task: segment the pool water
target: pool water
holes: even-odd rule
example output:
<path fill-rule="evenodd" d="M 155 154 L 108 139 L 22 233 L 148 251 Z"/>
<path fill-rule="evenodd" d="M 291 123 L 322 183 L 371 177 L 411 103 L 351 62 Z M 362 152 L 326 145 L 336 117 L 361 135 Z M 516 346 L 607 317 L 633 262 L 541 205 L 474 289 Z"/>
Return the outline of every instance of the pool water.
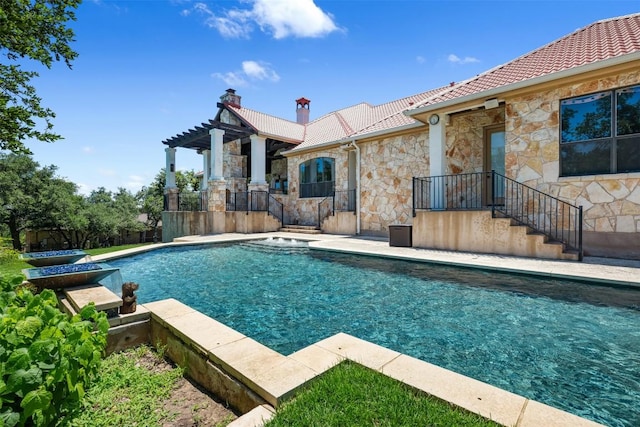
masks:
<path fill-rule="evenodd" d="M 142 303 L 173 297 L 283 354 L 289 354 L 339 332 L 344 332 L 610 426 L 639 426 L 640 420 L 640 291 L 468 269 L 317 251 L 302 247 L 280 248 L 248 243 L 234 245 L 196 246 L 162 249 L 110 262 L 111 267 L 119 267 L 124 280 L 139 282 L 138 301 Z"/>

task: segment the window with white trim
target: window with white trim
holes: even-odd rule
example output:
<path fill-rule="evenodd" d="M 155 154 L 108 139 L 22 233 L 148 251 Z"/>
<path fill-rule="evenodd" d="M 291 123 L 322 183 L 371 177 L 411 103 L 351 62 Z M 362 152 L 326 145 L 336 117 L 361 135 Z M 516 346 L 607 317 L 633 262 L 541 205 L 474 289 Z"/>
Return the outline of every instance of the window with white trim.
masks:
<path fill-rule="evenodd" d="M 560 101 L 560 176 L 574 176 L 636 172 L 640 172 L 640 86 L 633 86 L 571 98 Z"/>

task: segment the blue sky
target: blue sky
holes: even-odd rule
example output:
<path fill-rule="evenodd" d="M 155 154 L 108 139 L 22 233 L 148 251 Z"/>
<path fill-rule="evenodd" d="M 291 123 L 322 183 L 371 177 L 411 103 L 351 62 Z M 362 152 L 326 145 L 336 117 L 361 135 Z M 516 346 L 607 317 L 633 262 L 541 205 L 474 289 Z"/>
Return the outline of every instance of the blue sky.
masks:
<path fill-rule="evenodd" d="M 637 0 L 527 1 L 338 0 L 148 1 L 85 1 L 77 11 L 77 21 L 71 24 L 77 37 L 73 47 L 79 54 L 71 71 L 60 62 L 49 70 L 40 68 L 40 77 L 33 81 L 44 104 L 55 111 L 54 130 L 66 139 L 51 144 L 29 141 L 27 145 L 41 165 L 57 164 L 59 175 L 77 183 L 84 194 L 101 186 L 113 191 L 122 186 L 134 192 L 150 182 L 166 162 L 163 141 L 215 116 L 218 100 L 227 88 L 235 88 L 245 107 L 295 121 L 295 98 L 310 98 L 310 119 L 361 102 L 378 104 L 465 79 L 506 62 L 598 20 L 638 12 L 640 4 Z M 202 158 L 190 150 L 177 150 L 176 168 L 202 170 Z"/>

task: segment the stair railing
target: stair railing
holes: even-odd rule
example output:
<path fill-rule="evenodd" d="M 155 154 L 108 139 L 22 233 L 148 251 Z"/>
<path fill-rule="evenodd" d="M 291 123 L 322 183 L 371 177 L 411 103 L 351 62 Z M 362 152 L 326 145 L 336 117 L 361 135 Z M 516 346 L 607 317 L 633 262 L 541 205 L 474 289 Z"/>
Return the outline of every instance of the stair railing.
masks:
<path fill-rule="evenodd" d="M 283 217 L 284 219 L 284 211 L 283 204 L 278 200 L 271 194 L 269 194 L 268 203 L 268 213 L 273 216 L 280 221 L 281 224 L 284 224 Z"/>
<path fill-rule="evenodd" d="M 318 227 L 322 227 L 322 222 L 327 218 L 332 215 L 334 215 L 335 207 L 334 209 L 335 203 L 335 192 L 321 200 L 318 204 Z"/>
<path fill-rule="evenodd" d="M 530 227 L 533 231 L 547 236 L 549 240 L 560 242 L 565 246 L 565 250 L 576 251 L 580 261 L 583 257 L 582 235 L 583 231 L 583 212 L 582 207 L 575 206 L 495 172 L 496 171 L 463 174 L 421 177 L 414 177 L 412 181 L 413 193 L 413 215 L 416 216 L 416 210 L 470 210 L 491 209 L 493 217 L 501 216 L 513 219 L 516 223 Z"/>
<path fill-rule="evenodd" d="M 579 260 L 583 259 L 582 235 L 583 231 L 583 211 L 582 206 L 576 206 L 514 180 L 498 173 L 491 171 L 492 198 L 491 202 L 492 216 L 496 217 L 497 213 L 514 220 L 519 224 L 527 226 L 537 232 L 545 235 L 552 241 L 562 242 L 567 250 L 577 251 Z"/>

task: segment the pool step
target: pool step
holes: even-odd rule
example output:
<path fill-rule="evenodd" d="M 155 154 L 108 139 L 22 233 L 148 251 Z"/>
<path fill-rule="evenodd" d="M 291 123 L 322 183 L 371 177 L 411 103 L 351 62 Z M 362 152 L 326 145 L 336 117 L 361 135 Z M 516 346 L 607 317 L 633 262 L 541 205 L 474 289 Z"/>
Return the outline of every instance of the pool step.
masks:
<path fill-rule="evenodd" d="M 286 225 L 279 229 L 279 231 L 284 232 L 290 232 L 310 234 L 321 234 L 322 230 L 315 226 L 301 225 Z"/>

